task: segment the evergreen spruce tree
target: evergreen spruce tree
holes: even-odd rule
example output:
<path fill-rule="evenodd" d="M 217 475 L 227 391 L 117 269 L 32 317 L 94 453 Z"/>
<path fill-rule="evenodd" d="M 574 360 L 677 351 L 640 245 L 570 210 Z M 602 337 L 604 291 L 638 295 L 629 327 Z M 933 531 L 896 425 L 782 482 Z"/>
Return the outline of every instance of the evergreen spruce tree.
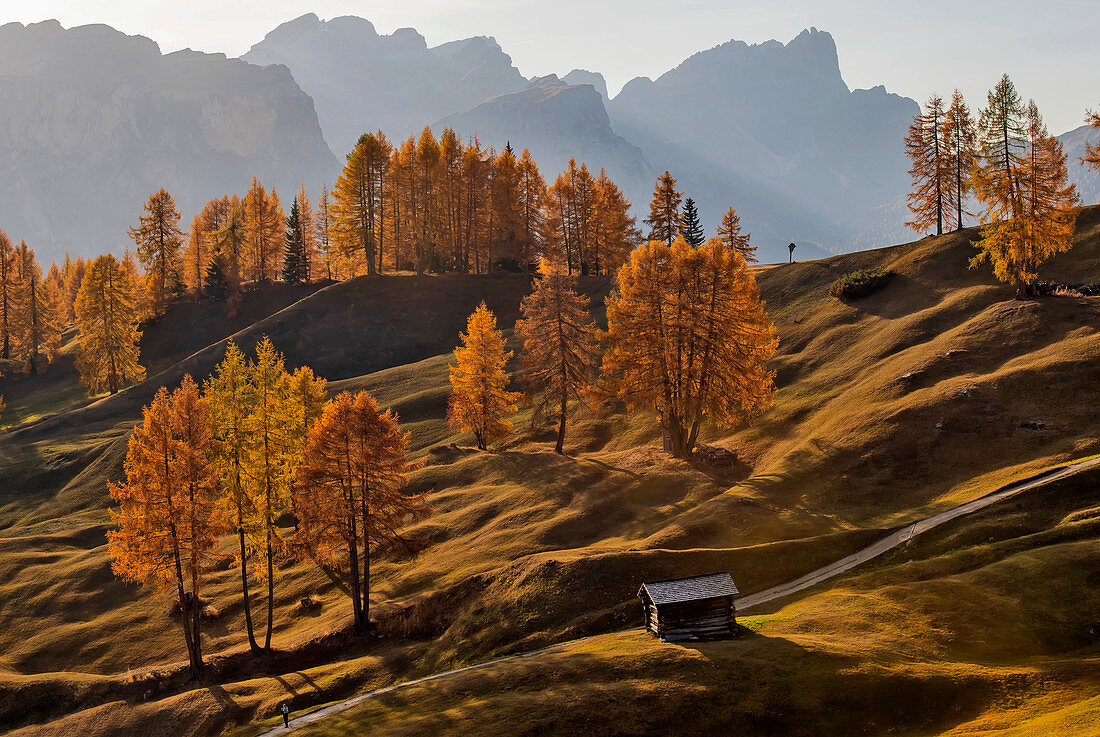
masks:
<path fill-rule="evenodd" d="M 220 255 L 216 255 L 210 261 L 205 272 L 203 286 L 204 293 L 216 302 L 225 303 L 229 296 L 230 286 L 225 274 Z"/>
<path fill-rule="evenodd" d="M 680 229 L 680 233 L 686 242 L 693 247 L 697 247 L 704 243 L 706 239 L 704 232 L 699 219 L 699 214 L 694 200 L 690 197 L 686 199 L 681 217 Z"/>
<path fill-rule="evenodd" d="M 301 224 L 299 202 L 294 199 L 290 215 L 286 219 L 287 226 L 285 239 L 284 262 L 282 273 L 282 278 L 285 283 L 294 285 L 303 283 L 306 279 L 306 261 L 305 246 Z"/>

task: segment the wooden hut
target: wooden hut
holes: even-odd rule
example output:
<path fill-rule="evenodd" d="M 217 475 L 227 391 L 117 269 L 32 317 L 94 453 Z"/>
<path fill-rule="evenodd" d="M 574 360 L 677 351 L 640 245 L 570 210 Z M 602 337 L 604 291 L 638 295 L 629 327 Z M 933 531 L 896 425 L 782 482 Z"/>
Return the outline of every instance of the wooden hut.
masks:
<path fill-rule="evenodd" d="M 637 594 L 643 601 L 647 631 L 664 641 L 733 637 L 736 631 L 735 609 L 733 599 L 738 591 L 729 573 L 716 573 L 700 576 L 643 583 Z"/>

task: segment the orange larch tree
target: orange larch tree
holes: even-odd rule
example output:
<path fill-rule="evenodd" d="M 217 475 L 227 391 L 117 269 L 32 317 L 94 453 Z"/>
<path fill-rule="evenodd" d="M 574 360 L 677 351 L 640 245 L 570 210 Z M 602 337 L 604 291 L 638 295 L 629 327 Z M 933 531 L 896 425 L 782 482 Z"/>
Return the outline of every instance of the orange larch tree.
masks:
<path fill-rule="evenodd" d="M 541 416 L 549 406 L 555 409 L 560 417 L 555 452 L 562 455 L 566 428 L 569 399 L 581 399 L 592 383 L 598 362 L 597 330 L 588 309 L 588 299 L 576 292 L 576 278 L 566 274 L 560 264 L 543 259 L 540 265 L 540 276 L 533 291 L 522 300 L 521 307 L 522 319 L 517 323 L 515 331 L 524 340 L 521 360 L 527 371 L 524 380 L 530 394 L 541 394 L 541 400 L 536 406 L 535 417 Z"/>
<path fill-rule="evenodd" d="M 478 449 L 485 450 L 489 442 L 504 437 L 511 432 L 512 426 L 507 418 L 516 413 L 519 394 L 507 390 L 509 379 L 504 367 L 513 354 L 505 349 L 503 335 L 497 328 L 495 316 L 483 301 L 468 320 L 466 333 L 459 334 L 462 344 L 454 350 L 456 364 L 449 367 L 452 392 L 448 409 L 449 422 L 452 426 L 473 433 Z"/>
<path fill-rule="evenodd" d="M 216 234 L 227 224 L 233 203 L 228 195 L 208 201 L 194 217 L 188 237 L 188 245 L 183 255 L 185 281 L 188 288 L 197 295 L 203 292 L 205 278 L 212 260 L 216 254 Z"/>
<path fill-rule="evenodd" d="M 51 356 L 55 353 L 59 337 L 60 330 L 55 303 L 44 284 L 40 267 L 34 253 L 25 242 L 21 242 L 19 251 L 20 269 L 21 294 L 18 301 L 20 309 L 18 319 L 21 349 L 31 373 L 43 373 L 45 369 L 45 356 L 40 352 L 45 347 Z"/>
<path fill-rule="evenodd" d="M 265 335 L 256 348 L 256 358 L 249 366 L 249 382 L 252 388 L 252 402 L 245 426 L 248 441 L 245 471 L 250 502 L 245 526 L 248 533 L 249 557 L 257 562 L 254 566 L 255 574 L 267 584 L 267 622 L 264 649 L 269 651 L 273 626 L 275 557 L 286 550 L 286 542 L 277 529 L 277 519 L 290 508 L 291 485 L 301 456 L 302 422 L 301 402 L 295 398 L 289 374 L 285 371 L 283 358 Z"/>
<path fill-rule="evenodd" d="M 524 273 L 528 271 L 529 265 L 542 248 L 541 238 L 543 217 L 542 207 L 546 194 L 546 183 L 529 150 L 524 147 L 519 162 L 519 197 L 521 228 L 520 232 L 521 246 L 521 257 Z"/>
<path fill-rule="evenodd" d="M 650 206 L 650 214 L 644 221 L 650 228 L 649 239 L 653 241 L 663 241 L 667 244 L 671 244 L 679 234 L 680 217 L 680 204 L 683 196 L 676 188 L 677 180 L 666 170 L 656 181 L 653 197 Z"/>
<path fill-rule="evenodd" d="M 175 591 L 193 679 L 201 679 L 204 668 L 201 643 L 203 574 L 212 567 L 216 537 L 221 532 L 214 513 L 217 479 L 210 461 L 210 436 L 206 406 L 190 376 L 185 376 L 180 387 L 171 394 L 163 387 L 144 410 L 142 423 L 133 430 L 124 466 L 126 482 L 109 484 L 110 497 L 120 506 L 110 514 L 115 528 L 107 533 L 113 572 L 125 579 Z"/>
<path fill-rule="evenodd" d="M 144 206 L 145 215 L 140 216 L 138 227 L 129 229 L 129 234 L 136 244 L 138 258 L 148 275 L 147 290 L 148 306 L 154 315 L 162 313 L 168 297 L 179 294 L 183 287 L 182 254 L 184 235 L 179 226 L 180 214 L 171 195 L 162 188 L 152 195 Z"/>
<path fill-rule="evenodd" d="M 234 342 L 229 341 L 224 358 L 204 385 L 204 395 L 208 404 L 212 438 L 211 460 L 220 480 L 221 494 L 218 503 L 219 513 L 227 528 L 233 530 L 237 536 L 238 548 L 235 553 L 236 563 L 239 567 L 246 628 L 250 649 L 256 655 L 262 651 L 255 638 L 249 591 L 248 565 L 249 559 L 249 548 L 247 544 L 248 522 L 254 518 L 252 486 L 249 482 L 250 465 L 250 429 L 249 420 L 254 400 L 254 392 L 247 359 Z"/>
<path fill-rule="evenodd" d="M 6 233 L 0 229 L 0 359 L 11 359 L 17 347 L 16 328 L 21 284 L 19 278 L 20 271 L 19 254 Z"/>
<path fill-rule="evenodd" d="M 1015 285 L 1017 300 L 1033 296 L 1038 266 L 1047 259 L 1071 247 L 1076 211 L 1076 189 L 1068 181 L 1066 158 L 1060 142 L 1049 134 L 1033 101 L 1026 108 L 1006 74 L 989 95 L 989 105 L 981 114 L 981 157 L 974 174 L 976 195 L 986 208 L 988 220 L 976 245 L 980 253 L 970 262 L 973 267 L 988 259 L 998 279 Z"/>
<path fill-rule="evenodd" d="M 964 216 L 974 214 L 967 211 L 966 203 L 973 189 L 971 173 L 977 162 L 978 153 L 976 127 L 968 106 L 961 92 L 957 88 L 952 95 L 951 103 L 944 114 L 942 139 L 946 149 L 944 165 L 948 173 L 949 183 L 946 194 L 945 222 L 954 225 L 954 230 L 960 230 L 964 225 Z"/>
<path fill-rule="evenodd" d="M 332 190 L 332 215 L 336 223 L 336 232 L 340 245 L 347 256 L 356 251 L 361 253 L 366 263 L 368 275 L 380 270 L 379 258 L 384 210 L 382 202 L 386 175 L 392 147 L 382 132 L 362 134 L 354 149 L 348 154 L 346 163 Z"/>
<path fill-rule="evenodd" d="M 630 212 L 631 203 L 620 187 L 611 180 L 602 168 L 595 182 L 595 192 L 592 214 L 591 238 L 593 242 L 591 273 L 598 275 L 615 273 L 626 260 L 633 249 L 641 240 L 641 234 L 636 225 L 636 219 Z"/>
<path fill-rule="evenodd" d="M 617 274 L 617 290 L 607 299 L 608 327 L 603 368 L 605 382 L 629 407 L 652 406 L 658 411 L 674 455 L 686 458 L 693 452 L 704 418 L 709 416 L 722 426 L 749 424 L 772 404 L 774 393 L 773 372 L 766 365 L 776 351 L 777 339 L 744 256 L 715 237 L 697 249 L 679 238 L 670 245 L 658 240 L 638 247 Z"/>
<path fill-rule="evenodd" d="M 137 298 L 133 275 L 130 269 L 112 255 L 106 254 L 96 258 L 85 272 L 75 305 L 76 321 L 79 329 L 80 341 L 77 363 L 82 379 L 92 395 L 106 388 L 113 395 L 121 389 L 123 384 L 136 382 L 145 378 L 145 370 L 139 363 L 139 349 L 140 331 L 138 325 Z"/>
<path fill-rule="evenodd" d="M 406 524 L 426 517 L 430 512 L 425 494 L 408 495 L 403 492 L 409 472 L 415 467 L 407 455 L 408 435 L 401 432 L 393 410 L 381 412 L 372 395 L 361 391 L 354 395 L 345 391 L 328 403 L 307 437 L 303 464 L 298 469 L 294 493 L 294 508 L 299 521 L 295 542 L 302 551 L 324 565 L 348 572 L 356 633 L 368 633 L 370 626 L 370 581 L 372 557 L 380 550 L 404 542 L 398 531 Z"/>
<path fill-rule="evenodd" d="M 915 117 L 905 140 L 905 148 L 912 165 L 909 171 L 913 181 L 913 189 L 907 197 L 908 207 L 915 217 L 907 226 L 918 232 L 923 232 L 927 227 L 935 226 L 937 236 L 943 233 L 944 219 L 951 179 L 951 171 L 947 165 L 947 148 L 943 139 L 944 108 L 942 98 L 934 93 L 925 104 L 924 111 Z"/>
<path fill-rule="evenodd" d="M 748 263 L 757 263 L 756 248 L 750 244 L 750 233 L 742 233 L 740 218 L 733 207 L 730 207 L 724 215 L 717 229 L 717 236 L 725 245 L 728 249 L 739 252 Z"/>
<path fill-rule="evenodd" d="M 278 269 L 281 264 L 285 221 L 282 206 L 275 190 L 268 192 L 255 176 L 243 202 L 243 221 L 245 232 L 245 249 L 248 259 L 245 274 L 247 280 L 258 282 L 274 280 Z"/>

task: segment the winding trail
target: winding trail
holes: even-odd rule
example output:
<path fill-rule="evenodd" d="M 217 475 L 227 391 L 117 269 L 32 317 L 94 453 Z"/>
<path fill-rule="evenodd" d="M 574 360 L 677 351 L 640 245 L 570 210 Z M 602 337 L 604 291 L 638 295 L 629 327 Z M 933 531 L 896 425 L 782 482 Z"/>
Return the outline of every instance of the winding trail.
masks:
<path fill-rule="evenodd" d="M 1100 456 L 1051 468 L 1039 474 L 1002 487 L 982 497 L 916 522 L 890 534 L 869 546 L 793 581 L 738 599 L 736 605 L 738 613 L 804 590 L 837 576 L 877 557 L 944 523 L 968 515 L 1026 491 L 1044 485 L 1089 468 L 1100 466 Z M 558 650 L 600 635 L 594 635 L 564 642 L 530 652 L 512 655 L 456 669 L 445 671 L 371 691 L 313 711 L 292 719 L 289 729 L 280 726 L 263 733 L 258 737 L 275 737 L 353 707 L 367 700 L 407 687 L 443 678 L 466 671 L 489 667 L 502 662 L 533 657 Z M 623 631 L 634 631 L 642 628 L 631 628 Z"/>

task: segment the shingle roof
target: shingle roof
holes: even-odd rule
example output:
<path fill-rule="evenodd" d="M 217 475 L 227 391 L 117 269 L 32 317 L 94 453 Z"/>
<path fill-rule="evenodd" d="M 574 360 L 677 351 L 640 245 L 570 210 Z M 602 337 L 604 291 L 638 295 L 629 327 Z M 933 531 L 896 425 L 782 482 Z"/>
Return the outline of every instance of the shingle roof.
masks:
<path fill-rule="evenodd" d="M 739 593 L 729 573 L 715 573 L 700 576 L 643 583 L 637 594 L 641 596 L 644 591 L 655 605 L 693 601 L 721 596 L 731 596 Z"/>

